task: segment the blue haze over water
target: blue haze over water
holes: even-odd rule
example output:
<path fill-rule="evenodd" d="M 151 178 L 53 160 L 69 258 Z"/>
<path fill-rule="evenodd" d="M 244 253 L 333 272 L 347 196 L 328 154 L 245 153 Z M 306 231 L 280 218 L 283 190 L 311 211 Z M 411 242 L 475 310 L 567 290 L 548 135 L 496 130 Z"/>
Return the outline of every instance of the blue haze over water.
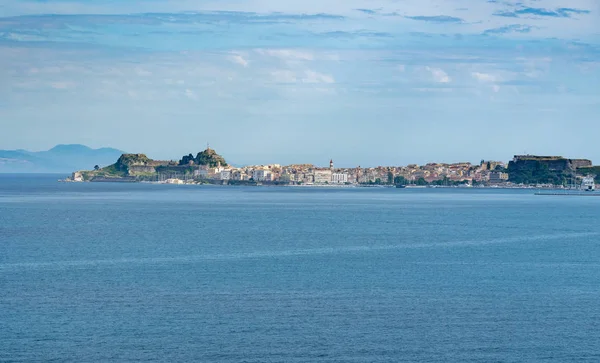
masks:
<path fill-rule="evenodd" d="M 130 184 L 57 184 L 58 176 L 0 176 L 0 361 L 73 361 L 328 362 L 599 362 L 600 354 L 600 198 L 536 196 L 529 190 L 447 190 L 213 187 Z"/>

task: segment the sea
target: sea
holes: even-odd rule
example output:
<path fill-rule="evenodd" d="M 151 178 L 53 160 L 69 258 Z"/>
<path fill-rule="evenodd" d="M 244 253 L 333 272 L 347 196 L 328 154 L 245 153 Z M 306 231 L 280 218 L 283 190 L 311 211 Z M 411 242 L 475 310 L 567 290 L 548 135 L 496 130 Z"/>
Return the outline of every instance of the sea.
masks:
<path fill-rule="evenodd" d="M 274 187 L 236 187 L 102 183 L 58 183 L 59 175 L 0 175 L 0 362 L 582 362 L 600 362 L 600 198 L 534 195 L 532 190 Z"/>

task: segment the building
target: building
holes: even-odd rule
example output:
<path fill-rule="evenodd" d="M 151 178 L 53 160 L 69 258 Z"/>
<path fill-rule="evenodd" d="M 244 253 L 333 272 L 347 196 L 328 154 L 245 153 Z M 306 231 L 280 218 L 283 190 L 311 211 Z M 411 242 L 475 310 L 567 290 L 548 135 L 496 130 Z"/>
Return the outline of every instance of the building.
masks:
<path fill-rule="evenodd" d="M 317 184 L 327 184 L 331 182 L 332 180 L 332 173 L 331 169 L 323 169 L 319 170 L 315 170 L 314 173 L 314 183 Z"/>
<path fill-rule="evenodd" d="M 226 181 L 231 179 L 232 178 L 232 174 L 231 170 L 222 170 L 220 173 L 220 180 L 226 180 Z"/>
<path fill-rule="evenodd" d="M 503 172 L 495 171 L 490 173 L 489 174 L 489 183 L 492 184 L 498 184 L 507 182 L 509 178 L 509 174 Z"/>
<path fill-rule="evenodd" d="M 480 169 L 482 170 L 493 171 L 499 166 L 503 168 L 505 167 L 505 163 L 500 161 L 481 160 L 480 165 Z"/>
<path fill-rule="evenodd" d="M 201 168 L 197 170 L 195 170 L 193 171 L 193 175 L 195 178 L 204 179 L 208 179 L 209 175 L 209 173 L 207 169 L 205 168 Z"/>
<path fill-rule="evenodd" d="M 231 180 L 237 180 L 235 181 L 245 180 L 241 178 L 246 175 L 246 174 L 241 171 L 242 170 L 236 169 L 238 170 L 233 170 L 231 174 Z"/>
<path fill-rule="evenodd" d="M 252 174 L 252 177 L 256 182 L 271 181 L 273 180 L 273 175 L 269 170 L 261 169 L 255 169 Z"/>
<path fill-rule="evenodd" d="M 71 179 L 75 182 L 83 182 L 84 180 L 83 176 L 81 172 L 74 172 L 73 174 L 72 172 L 72 177 Z"/>
<path fill-rule="evenodd" d="M 331 183 L 336 184 L 344 184 L 348 182 L 349 178 L 348 174 L 344 173 L 333 173 L 331 176 Z"/>

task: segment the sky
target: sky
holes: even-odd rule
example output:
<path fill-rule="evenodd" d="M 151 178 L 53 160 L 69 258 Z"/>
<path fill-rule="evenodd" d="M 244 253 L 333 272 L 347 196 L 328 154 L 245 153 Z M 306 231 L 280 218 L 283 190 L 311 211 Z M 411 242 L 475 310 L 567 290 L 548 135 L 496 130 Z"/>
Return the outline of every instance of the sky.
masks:
<path fill-rule="evenodd" d="M 94 147 L 112 147 L 161 159 L 172 159 L 204 149 L 208 143 L 228 160 L 236 164 L 309 163 L 326 166 L 332 157 L 338 166 L 406 165 L 410 163 L 508 160 L 521 153 L 587 157 L 600 163 L 600 148 L 596 147 L 600 124 L 600 0 L 294 0 L 277 1 L 256 0 L 3 0 L 0 4 L 0 149 L 44 150 L 61 143 L 79 143 Z"/>

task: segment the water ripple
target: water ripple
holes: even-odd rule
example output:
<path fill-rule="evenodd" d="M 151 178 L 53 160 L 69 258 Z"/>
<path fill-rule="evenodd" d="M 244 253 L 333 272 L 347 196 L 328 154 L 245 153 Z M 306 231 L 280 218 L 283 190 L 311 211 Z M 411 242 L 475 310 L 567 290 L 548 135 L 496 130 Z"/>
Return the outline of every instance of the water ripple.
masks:
<path fill-rule="evenodd" d="M 591 237 L 600 235 L 600 233 L 592 232 L 582 232 L 580 233 L 563 233 L 529 236 L 510 237 L 484 240 L 462 240 L 431 243 L 421 243 L 393 245 L 367 246 L 352 246 L 287 250 L 277 251 L 263 251 L 223 254 L 209 254 L 171 257 L 150 257 L 90 260 L 12 263 L 0 264 L 0 271 L 7 271 L 21 269 L 64 269 L 82 267 L 108 266 L 130 264 L 154 264 L 177 263 L 194 263 L 208 261 L 219 261 L 253 259 L 278 258 L 318 255 L 330 255 L 348 253 L 365 253 L 378 251 L 412 249 L 442 248 L 457 247 L 467 247 L 524 242 L 546 241 L 573 238 Z"/>

